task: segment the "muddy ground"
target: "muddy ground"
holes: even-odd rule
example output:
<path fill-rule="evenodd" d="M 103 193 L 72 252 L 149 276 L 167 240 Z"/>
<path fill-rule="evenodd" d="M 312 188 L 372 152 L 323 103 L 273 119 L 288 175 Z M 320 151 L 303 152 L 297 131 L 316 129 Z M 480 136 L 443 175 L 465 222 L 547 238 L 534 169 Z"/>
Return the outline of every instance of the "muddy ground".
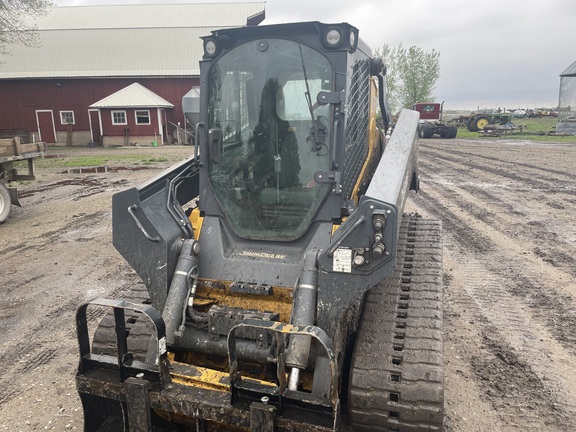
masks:
<path fill-rule="evenodd" d="M 421 140 L 421 192 L 411 197 L 406 210 L 443 221 L 444 245 L 446 431 L 576 431 L 576 168 L 576 144 L 469 140 Z M 190 153 L 188 146 L 117 150 L 169 159 L 135 171 L 122 169 L 105 173 L 72 173 L 54 168 L 39 169 L 37 181 L 20 186 L 23 208 L 13 208 L 10 217 L 0 228 L 0 430 L 81 430 L 83 422 L 79 400 L 75 391 L 74 376 L 78 361 L 74 315 L 78 305 L 96 297 L 122 298 L 138 278 L 111 246 L 111 194 L 136 185 Z M 66 149 L 51 149 L 49 153 L 66 156 Z M 90 314 L 91 324 L 98 322 L 99 314 Z M 86 155 L 105 150 L 85 149 Z"/>

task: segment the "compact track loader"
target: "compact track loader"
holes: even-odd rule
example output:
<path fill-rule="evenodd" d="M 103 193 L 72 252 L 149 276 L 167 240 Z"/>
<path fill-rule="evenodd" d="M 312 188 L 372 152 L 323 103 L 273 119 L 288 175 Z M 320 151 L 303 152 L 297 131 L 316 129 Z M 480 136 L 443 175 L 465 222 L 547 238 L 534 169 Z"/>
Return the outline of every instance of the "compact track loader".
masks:
<path fill-rule="evenodd" d="M 405 109 L 392 129 L 385 91 L 385 66 L 358 37 L 358 30 L 351 25 L 312 22 L 219 30 L 203 38 L 204 54 L 201 64 L 199 143 L 194 155 L 141 186 L 113 195 L 113 244 L 144 281 L 126 301 L 97 299 L 78 308 L 77 323 L 81 358 L 76 383 L 83 404 L 86 431 L 395 431 L 441 431 L 443 419 L 442 279 L 441 226 L 437 222 L 403 214 L 408 192 L 418 189 L 417 142 L 419 114 Z M 110 309 L 91 339 L 88 329 L 87 310 L 100 307 Z M 382 128 L 376 122 L 378 107 L 382 115 Z"/>

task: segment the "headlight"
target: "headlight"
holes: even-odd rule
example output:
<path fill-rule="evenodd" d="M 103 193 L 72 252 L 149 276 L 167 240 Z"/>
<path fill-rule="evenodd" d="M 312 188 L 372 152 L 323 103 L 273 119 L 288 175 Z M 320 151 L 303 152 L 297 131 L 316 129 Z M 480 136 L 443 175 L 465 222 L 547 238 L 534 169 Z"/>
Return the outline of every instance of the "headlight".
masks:
<path fill-rule="evenodd" d="M 341 30 L 336 28 L 332 28 L 327 31 L 325 37 L 325 42 L 327 46 L 331 48 L 335 48 L 340 46 L 342 41 L 342 35 Z"/>
<path fill-rule="evenodd" d="M 351 31 L 349 37 L 349 41 L 350 47 L 354 49 L 356 45 L 357 37 L 356 33 L 353 31 Z"/>
<path fill-rule="evenodd" d="M 205 55 L 210 56 L 208 57 L 213 57 L 216 55 L 217 51 L 217 46 L 215 41 L 211 39 L 204 41 L 204 49 Z"/>

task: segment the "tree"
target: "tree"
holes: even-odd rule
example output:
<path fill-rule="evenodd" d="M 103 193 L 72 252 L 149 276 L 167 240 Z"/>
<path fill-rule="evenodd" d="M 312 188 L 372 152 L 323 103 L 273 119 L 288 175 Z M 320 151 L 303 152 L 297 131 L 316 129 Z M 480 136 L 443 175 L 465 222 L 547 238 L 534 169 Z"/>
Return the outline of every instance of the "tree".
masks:
<path fill-rule="evenodd" d="M 434 50 L 427 52 L 418 47 L 414 46 L 407 49 L 400 44 L 395 49 L 386 44 L 382 48 L 375 51 L 374 56 L 382 58 L 387 68 L 387 77 L 388 97 L 392 112 L 396 112 L 403 108 L 410 108 L 416 103 L 434 101 L 433 91 L 440 72 L 439 61 L 440 53 Z"/>
<path fill-rule="evenodd" d="M 33 47 L 39 45 L 38 36 L 36 31 L 36 27 L 33 23 L 33 19 L 43 15 L 48 12 L 49 8 L 55 6 L 51 0 L 0 0 L 0 55 L 9 54 L 8 45 L 13 44 L 20 44 Z"/>

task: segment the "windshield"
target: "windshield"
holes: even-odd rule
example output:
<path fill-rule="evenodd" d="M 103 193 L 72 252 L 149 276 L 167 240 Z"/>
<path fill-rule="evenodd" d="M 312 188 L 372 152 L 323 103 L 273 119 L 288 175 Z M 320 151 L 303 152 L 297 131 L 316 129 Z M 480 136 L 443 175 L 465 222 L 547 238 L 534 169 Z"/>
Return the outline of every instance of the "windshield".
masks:
<path fill-rule="evenodd" d="M 320 106 L 316 103 L 318 92 L 332 90 L 332 69 L 328 61 L 322 54 L 295 42 L 276 39 L 248 42 L 223 55 L 211 68 L 208 79 L 209 100 L 208 129 L 219 129 L 223 138 L 218 158 L 209 157 L 209 178 L 218 200 L 233 230 L 243 238 L 288 240 L 299 237 L 307 230 L 330 187 L 328 183 L 315 183 L 315 173 L 328 170 L 331 116 L 329 105 Z"/>

